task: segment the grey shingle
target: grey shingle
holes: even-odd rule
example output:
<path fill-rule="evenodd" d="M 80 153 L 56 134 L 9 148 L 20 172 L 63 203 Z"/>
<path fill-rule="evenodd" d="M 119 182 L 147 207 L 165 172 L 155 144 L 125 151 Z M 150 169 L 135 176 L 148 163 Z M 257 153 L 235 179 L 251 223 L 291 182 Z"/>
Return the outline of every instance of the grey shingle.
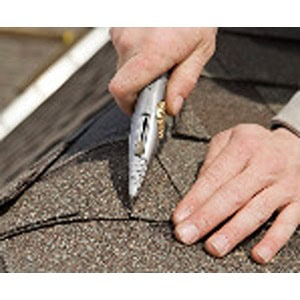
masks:
<path fill-rule="evenodd" d="M 216 259 L 206 254 L 201 243 L 187 247 L 174 240 L 171 227 L 168 223 L 149 223 L 142 221 L 93 221 L 89 222 L 77 222 L 63 225 L 59 225 L 26 233 L 12 238 L 1 243 L 0 248 L 4 254 L 8 272 L 150 272 L 292 272 L 296 272 L 300 270 L 299 259 L 299 234 L 294 236 L 287 247 L 282 250 L 274 261 L 267 266 L 263 266 L 253 263 L 249 256 L 249 247 L 262 236 L 264 231 L 260 232 L 255 239 L 243 244 L 223 259 Z"/>
<path fill-rule="evenodd" d="M 278 113 L 288 102 L 296 92 L 297 91 L 296 89 L 279 87 L 274 87 L 257 85 L 255 88 L 263 99 L 274 113 Z"/>
<path fill-rule="evenodd" d="M 207 144 L 198 142 L 192 140 L 184 139 L 178 139 L 174 138 L 165 144 L 161 152 L 158 156 L 165 169 L 171 178 L 174 184 L 182 196 L 186 194 L 186 193 L 197 178 L 198 172 L 202 164 L 207 148 Z"/>
<path fill-rule="evenodd" d="M 12 36 L 0 34 L 0 63 L 1 67 L 0 86 L 1 93 L 0 100 L 0 110 L 4 109 L 21 91 L 21 88 L 26 81 L 48 64 L 49 61 L 66 47 L 60 41 L 48 39 L 40 40 L 36 38 L 20 36 L 17 37 L 13 35 Z"/>
<path fill-rule="evenodd" d="M 2 235 L 9 231 L 13 231 L 26 226 L 56 218 L 72 215 L 80 215 L 83 217 L 127 217 L 126 207 L 124 197 L 127 196 L 127 141 L 107 145 L 77 156 L 70 160 L 64 165 L 59 167 L 45 175 L 22 195 L 19 199 L 0 219 L 0 231 Z"/>
<path fill-rule="evenodd" d="M 173 136 L 177 136 L 193 138 L 197 140 L 206 140 L 210 139 L 210 136 L 207 131 L 203 124 L 199 118 L 194 112 L 193 108 L 189 100 L 186 100 L 182 109 L 178 116 L 176 116 L 174 123 L 174 127 L 172 131 Z"/>
<path fill-rule="evenodd" d="M 0 187 L 12 179 L 23 170 L 27 169 L 30 165 L 55 145 L 73 132 L 83 124 L 100 109 L 112 99 L 107 89 L 108 83 L 114 72 L 114 65 L 116 61 L 116 56 L 111 44 L 108 44 L 98 53 L 54 94 L 4 140 L 0 144 Z"/>
<path fill-rule="evenodd" d="M 219 80 L 214 81 L 202 78 L 188 100 L 191 104 L 194 112 L 205 126 L 210 134 L 213 135 L 223 130 L 241 123 L 256 123 L 268 127 L 273 114 L 271 112 L 267 107 L 264 102 L 251 85 L 239 83 L 240 84 Z"/>
<path fill-rule="evenodd" d="M 180 201 L 180 196 L 177 192 L 176 188 L 173 186 L 167 173 L 161 166 L 158 160 L 154 159 L 151 164 L 149 171 L 146 176 L 144 184 L 142 186 L 138 196 L 134 201 L 132 208 L 131 216 L 136 218 L 140 218 L 152 220 L 163 221 L 170 220 L 171 215 L 176 205 Z"/>
<path fill-rule="evenodd" d="M 222 130 L 240 123 L 257 123 L 268 127 L 273 114 L 266 104 L 268 99 L 253 84 L 201 78 L 195 90 L 187 102 L 187 106 L 175 125 L 164 146 L 152 163 L 139 196 L 133 204 L 129 201 L 127 192 L 128 180 L 128 143 L 127 139 L 129 120 L 112 104 L 107 105 L 82 128 L 59 144 L 57 155 L 44 160 L 38 167 L 44 169 L 35 177 L 25 176 L 22 191 L 14 195 L 14 200 L 2 208 L 0 223 L 0 254 L 8 271 L 56 271 L 143 272 L 175 271 L 180 272 L 276 272 L 299 271 L 299 230 L 271 264 L 261 266 L 253 262 L 249 256 L 249 250 L 262 236 L 267 225 L 248 238 L 231 253 L 223 259 L 217 259 L 210 256 L 203 250 L 203 241 L 188 247 L 177 242 L 174 237 L 170 217 L 175 206 L 194 181 L 206 151 L 209 134 L 213 135 Z M 112 65 L 116 60 L 110 44 L 87 67 L 82 69 L 56 96 L 58 103 L 57 111 L 71 94 L 79 101 L 89 99 L 97 106 L 96 102 L 104 99 L 106 104 L 112 99 L 105 88 L 113 71 Z M 86 104 L 80 103 L 70 104 L 68 117 L 58 114 L 53 126 L 58 130 L 62 128 L 61 136 L 67 136 L 68 120 L 74 118 L 73 106 L 77 113 L 77 104 L 84 110 Z M 20 187 L 15 180 L 4 195 L 8 198 Z M 108 70 L 102 69 L 103 74 L 97 74 L 96 62 L 102 61 Z M 34 121 L 24 124 L 24 131 L 29 130 L 39 120 L 37 114 Z M 101 85 L 99 94 L 94 90 L 97 83 Z M 79 91 L 73 90 L 77 83 Z M 39 134 L 46 133 L 42 129 Z"/>
<path fill-rule="evenodd" d="M 239 80 L 261 82 L 291 86 L 300 86 L 300 59 L 299 52 L 300 48 L 299 43 L 279 40 L 266 40 L 264 39 L 224 33 L 218 36 L 217 45 L 216 58 L 229 74 L 231 78 Z"/>
<path fill-rule="evenodd" d="M 220 28 L 219 32 L 228 32 L 247 35 L 264 38 L 268 38 L 279 39 L 287 40 L 288 39 L 298 41 L 300 40 L 300 30 L 299 28 L 277 27 L 268 27 L 270 28 L 256 27 L 226 27 L 224 28 Z"/>

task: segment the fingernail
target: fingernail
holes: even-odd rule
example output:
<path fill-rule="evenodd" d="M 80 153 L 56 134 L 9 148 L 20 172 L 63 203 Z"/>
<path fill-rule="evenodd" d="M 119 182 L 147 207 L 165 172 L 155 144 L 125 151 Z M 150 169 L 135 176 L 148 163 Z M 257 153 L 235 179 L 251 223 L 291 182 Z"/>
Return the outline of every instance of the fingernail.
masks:
<path fill-rule="evenodd" d="M 182 96 L 178 96 L 174 98 L 173 103 L 173 111 L 174 115 L 177 115 L 181 109 L 183 105 L 183 102 L 184 100 Z"/>
<path fill-rule="evenodd" d="M 177 224 L 183 222 L 187 217 L 191 215 L 191 209 L 186 207 L 179 210 L 179 211 L 175 213 L 174 218 L 174 222 Z"/>
<path fill-rule="evenodd" d="M 229 242 L 228 237 L 222 234 L 218 234 L 220 235 L 215 236 L 210 242 L 212 246 L 218 254 L 218 255 L 222 256 L 225 255 L 229 247 Z"/>
<path fill-rule="evenodd" d="M 198 236 L 198 228 L 192 223 L 185 223 L 178 225 L 176 228 L 176 234 L 181 241 L 186 244 L 191 244 L 196 241 L 196 240 Z"/>
<path fill-rule="evenodd" d="M 262 259 L 262 261 L 266 263 L 270 261 L 272 257 L 272 252 L 270 248 L 265 246 L 263 246 L 256 250 L 258 256 Z"/>

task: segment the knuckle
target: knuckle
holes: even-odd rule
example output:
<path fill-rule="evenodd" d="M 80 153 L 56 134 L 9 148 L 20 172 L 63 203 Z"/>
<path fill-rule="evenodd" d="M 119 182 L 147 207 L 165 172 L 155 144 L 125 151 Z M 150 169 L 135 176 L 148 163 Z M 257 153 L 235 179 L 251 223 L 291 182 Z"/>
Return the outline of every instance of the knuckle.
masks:
<path fill-rule="evenodd" d="M 118 79 L 112 79 L 110 83 L 109 84 L 108 88 L 110 93 L 115 97 L 119 99 L 121 99 L 125 97 L 126 93 L 125 94 L 124 89 L 120 83 Z"/>
<path fill-rule="evenodd" d="M 255 146 L 247 137 L 240 135 L 242 136 L 235 137 L 234 139 L 236 152 L 239 157 L 248 157 L 252 156 L 255 150 Z"/>
<path fill-rule="evenodd" d="M 216 49 L 216 38 L 215 34 L 208 34 L 210 35 L 206 35 L 202 36 L 202 37 L 199 44 L 200 45 L 202 60 L 204 57 L 205 61 L 206 61 L 213 56 L 214 53 Z"/>
<path fill-rule="evenodd" d="M 261 138 L 259 136 L 259 131 L 261 130 L 261 126 L 255 124 L 251 125 L 247 124 L 241 124 L 236 126 L 233 130 L 233 135 L 232 133 L 233 140 L 238 151 L 238 153 L 245 155 L 251 155 L 258 150 L 259 147 L 261 142 Z"/>
<path fill-rule="evenodd" d="M 202 215 L 196 220 L 195 225 L 196 225 L 198 229 L 201 233 L 209 231 L 211 227 L 211 223 L 210 218 L 207 217 L 209 216 L 203 215 Z"/>
<path fill-rule="evenodd" d="M 124 38 L 120 38 L 120 40 L 118 42 L 117 46 L 120 52 L 122 53 L 126 52 L 132 47 L 132 43 L 131 43 L 130 39 Z"/>
<path fill-rule="evenodd" d="M 157 66 L 162 60 L 162 55 L 156 52 L 150 54 L 147 52 L 143 52 L 138 63 L 140 68 L 146 70 L 148 74 L 152 73 L 153 69 L 158 67 Z"/>
<path fill-rule="evenodd" d="M 172 57 L 163 51 L 158 51 L 157 49 L 152 51 L 149 50 L 142 52 L 139 61 L 139 67 L 143 69 L 149 74 L 152 76 L 155 73 L 159 70 L 165 71 L 172 67 L 174 64 Z"/>
<path fill-rule="evenodd" d="M 213 147 L 217 145 L 224 140 L 226 140 L 226 138 L 228 135 L 229 131 L 225 130 L 225 131 L 220 132 L 216 134 L 216 135 L 212 137 L 210 143 L 210 148 L 211 146 Z"/>
<path fill-rule="evenodd" d="M 129 33 L 128 35 L 126 31 L 124 31 L 121 33 L 111 31 L 111 35 L 113 43 L 119 52 L 122 53 L 126 52 L 131 48 L 134 46 L 132 39 L 131 40 Z"/>
<path fill-rule="evenodd" d="M 282 188 L 284 191 L 284 198 L 288 201 L 292 201 L 298 199 L 300 194 L 299 181 L 295 178 L 299 178 L 293 174 L 288 174 L 281 183 L 282 187 Z"/>
<path fill-rule="evenodd" d="M 228 208 L 228 205 L 232 206 L 233 205 L 235 206 L 239 204 L 241 200 L 240 193 L 238 187 L 228 186 L 227 187 L 221 188 L 217 193 L 215 197 L 216 197 L 217 202 L 222 203 L 226 203 Z M 234 199 L 231 198 L 235 197 L 234 198 Z"/>
<path fill-rule="evenodd" d="M 218 178 L 217 172 L 210 170 L 212 169 L 207 169 L 207 170 L 203 175 L 204 183 L 205 181 L 207 185 L 213 185 L 217 182 Z"/>
<path fill-rule="evenodd" d="M 253 162 L 256 166 L 257 165 L 260 171 L 262 179 L 263 180 L 268 184 L 272 183 L 284 172 L 286 165 L 286 161 L 284 157 L 280 155 L 276 155 L 276 152 L 270 153 L 267 150 L 265 154 L 263 150 L 261 152 L 254 157 Z"/>
<path fill-rule="evenodd" d="M 109 84 L 108 87 L 110 93 L 115 96 L 117 95 L 119 91 L 119 87 L 116 81 L 117 80 L 112 79 Z"/>
<path fill-rule="evenodd" d="M 256 224 L 260 226 L 260 225 L 264 224 L 269 216 L 269 214 L 273 211 L 273 207 L 272 202 L 268 199 L 261 199 L 255 203 L 252 208 L 248 210 L 249 217 L 255 220 Z"/>
<path fill-rule="evenodd" d="M 109 29 L 109 33 L 111 37 L 112 40 L 115 40 L 116 38 L 116 36 L 118 32 L 118 28 L 117 27 L 113 27 Z"/>
<path fill-rule="evenodd" d="M 208 151 L 214 149 L 219 143 L 220 139 L 221 138 L 216 136 L 212 138 L 211 139 L 209 143 L 208 150 Z"/>
<path fill-rule="evenodd" d="M 260 134 L 265 133 L 266 129 L 261 126 L 257 124 L 240 124 L 235 127 L 234 128 L 234 133 L 238 135 L 245 135 L 250 137 L 257 136 L 262 135 Z"/>
<path fill-rule="evenodd" d="M 236 183 L 232 184 L 228 184 L 227 187 L 220 189 L 218 193 L 218 197 L 219 201 L 227 204 L 227 209 L 231 210 L 234 209 L 232 208 L 237 209 L 243 206 L 245 202 L 245 197 L 243 194 L 244 190 L 241 187 L 241 186 Z"/>
<path fill-rule="evenodd" d="M 195 76 L 188 75 L 184 77 L 184 81 L 186 86 L 187 86 L 188 89 L 191 89 L 196 86 L 198 79 L 198 78 L 193 77 Z"/>
<path fill-rule="evenodd" d="M 283 171 L 285 166 L 285 162 L 284 158 L 280 156 L 278 157 L 274 156 L 276 157 L 270 157 L 268 161 L 267 162 L 268 172 L 271 176 L 275 176 L 279 174 Z"/>
<path fill-rule="evenodd" d="M 213 41 L 210 41 L 208 46 L 206 52 L 208 58 L 211 58 L 215 52 L 216 48 L 216 44 L 214 39 Z"/>

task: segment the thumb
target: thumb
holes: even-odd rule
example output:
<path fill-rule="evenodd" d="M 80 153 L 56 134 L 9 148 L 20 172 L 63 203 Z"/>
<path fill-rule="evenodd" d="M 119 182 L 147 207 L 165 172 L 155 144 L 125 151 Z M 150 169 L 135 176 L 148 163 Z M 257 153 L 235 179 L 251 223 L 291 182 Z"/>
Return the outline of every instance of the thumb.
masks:
<path fill-rule="evenodd" d="M 201 48 L 197 48 L 189 57 L 175 68 L 171 75 L 168 83 L 166 100 L 167 106 L 167 110 L 169 114 L 174 116 L 178 114 L 182 107 L 184 101 L 188 96 L 191 92 L 197 83 L 198 79 L 207 60 L 203 55 Z"/>

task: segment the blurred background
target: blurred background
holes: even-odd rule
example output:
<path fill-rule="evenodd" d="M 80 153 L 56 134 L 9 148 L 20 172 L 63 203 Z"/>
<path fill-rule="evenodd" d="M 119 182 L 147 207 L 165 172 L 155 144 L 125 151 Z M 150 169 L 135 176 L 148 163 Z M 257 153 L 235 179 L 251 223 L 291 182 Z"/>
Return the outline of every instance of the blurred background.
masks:
<path fill-rule="evenodd" d="M 87 28 L 24 28 L 2 28 L 0 30 L 0 64 L 1 68 L 0 79 L 0 112 L 19 94 L 42 73 L 75 43 L 91 29 Z"/>

